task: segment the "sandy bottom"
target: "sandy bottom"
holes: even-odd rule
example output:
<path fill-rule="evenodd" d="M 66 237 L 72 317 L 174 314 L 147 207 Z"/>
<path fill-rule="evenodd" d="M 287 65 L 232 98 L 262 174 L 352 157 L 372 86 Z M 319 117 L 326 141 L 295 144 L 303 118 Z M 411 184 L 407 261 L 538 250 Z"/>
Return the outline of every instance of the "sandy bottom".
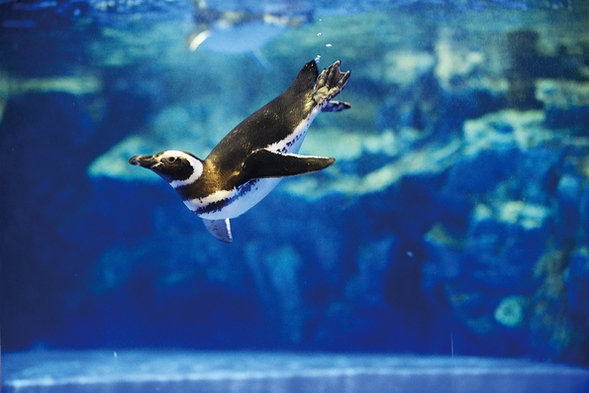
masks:
<path fill-rule="evenodd" d="M 519 392 L 548 393 L 589 392 L 589 370 L 560 364 L 542 363 L 516 359 L 499 359 L 468 357 L 429 357 L 405 355 L 376 355 L 304 353 L 168 351 L 134 350 L 102 351 L 35 351 L 8 353 L 2 355 L 3 391 L 8 392 L 205 392 L 255 392 L 290 393 L 313 392 L 364 393 L 373 392 L 402 393 Z"/>

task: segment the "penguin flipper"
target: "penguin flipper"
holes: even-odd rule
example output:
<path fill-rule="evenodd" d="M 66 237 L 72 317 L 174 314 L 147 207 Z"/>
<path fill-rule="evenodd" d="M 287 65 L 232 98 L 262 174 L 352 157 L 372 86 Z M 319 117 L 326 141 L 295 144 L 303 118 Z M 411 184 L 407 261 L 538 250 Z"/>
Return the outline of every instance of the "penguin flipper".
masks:
<path fill-rule="evenodd" d="M 244 176 L 243 183 L 256 178 L 283 177 L 297 175 L 320 170 L 327 167 L 335 162 L 334 158 L 314 156 L 305 156 L 294 154 L 285 154 L 264 149 L 260 149 L 253 152 L 246 160 L 244 164 Z"/>
<path fill-rule="evenodd" d="M 229 217 L 225 219 L 215 220 L 202 219 L 205 226 L 208 231 L 212 235 L 216 238 L 226 243 L 232 243 L 232 236 Z"/>

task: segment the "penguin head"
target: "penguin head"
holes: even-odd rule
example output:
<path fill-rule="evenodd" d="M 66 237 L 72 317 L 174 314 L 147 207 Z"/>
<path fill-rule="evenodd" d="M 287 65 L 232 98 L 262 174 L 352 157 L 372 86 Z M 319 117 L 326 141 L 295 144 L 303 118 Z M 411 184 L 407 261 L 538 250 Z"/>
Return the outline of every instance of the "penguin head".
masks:
<path fill-rule="evenodd" d="M 192 154 L 178 150 L 167 150 L 153 155 L 137 155 L 130 158 L 129 163 L 133 165 L 137 165 L 145 168 L 150 169 L 156 173 L 169 183 L 173 188 L 177 188 L 183 186 L 191 184 L 199 179 L 203 172 L 203 162 Z"/>

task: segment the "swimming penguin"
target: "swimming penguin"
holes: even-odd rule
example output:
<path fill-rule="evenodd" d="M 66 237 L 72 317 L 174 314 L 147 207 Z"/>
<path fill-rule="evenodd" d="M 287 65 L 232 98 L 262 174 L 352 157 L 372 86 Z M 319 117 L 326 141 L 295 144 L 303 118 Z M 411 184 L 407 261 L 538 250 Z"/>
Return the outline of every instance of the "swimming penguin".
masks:
<path fill-rule="evenodd" d="M 235 10 L 221 11 L 207 5 L 206 0 L 192 0 L 195 8 L 194 17 L 194 27 L 186 38 L 186 44 L 192 52 L 202 46 L 209 51 L 220 53 L 251 53 L 254 57 L 265 69 L 269 66 L 260 49 L 266 44 L 287 28 L 297 28 L 306 23 L 312 22 L 313 16 L 311 10 L 303 10 L 280 13 L 276 12 L 268 13 L 257 13 L 250 10 L 245 11 Z"/>
<path fill-rule="evenodd" d="M 202 160 L 187 152 L 176 150 L 168 150 L 152 155 L 137 155 L 128 160 L 130 164 L 150 169 L 167 181 L 177 192 L 187 207 L 203 219 L 205 226 L 211 234 L 220 240 L 228 243 L 232 241 L 230 219 L 243 214 L 259 202 L 277 185 L 281 178 L 321 170 L 334 163 L 334 158 L 314 156 L 302 156 L 297 154 L 310 125 L 319 112 L 337 112 L 351 107 L 349 103 L 331 100 L 344 89 L 351 71 L 341 72 L 339 59 L 319 74 L 316 61 L 312 60 L 305 65 L 287 90 L 240 123 L 216 145 L 206 159 Z"/>

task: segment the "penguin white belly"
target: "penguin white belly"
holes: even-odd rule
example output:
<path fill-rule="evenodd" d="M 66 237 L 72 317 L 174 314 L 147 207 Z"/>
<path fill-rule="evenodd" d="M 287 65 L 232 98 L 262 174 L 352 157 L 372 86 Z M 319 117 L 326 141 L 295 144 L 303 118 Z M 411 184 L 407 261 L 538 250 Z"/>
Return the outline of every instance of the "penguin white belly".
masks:
<path fill-rule="evenodd" d="M 258 203 L 272 191 L 276 186 L 280 182 L 281 178 L 269 178 L 265 179 L 255 179 L 248 182 L 238 188 L 227 193 L 226 197 L 229 202 L 217 210 L 205 213 L 198 214 L 201 218 L 209 220 L 220 220 L 228 218 L 234 218 L 239 216 L 246 212 Z M 194 208 L 189 205 L 190 201 L 185 201 L 185 204 L 194 212 Z"/>
<path fill-rule="evenodd" d="M 199 217 L 209 220 L 219 220 L 238 217 L 252 208 L 268 195 L 278 184 L 282 178 L 265 178 L 251 180 L 236 189 L 229 191 L 221 191 L 217 197 L 228 200 L 227 204 L 217 210 L 205 213 L 199 214 Z M 268 146 L 267 150 L 289 154 L 297 154 L 299 151 L 311 123 L 320 111 L 320 107 L 316 110 L 312 111 L 307 118 L 303 120 L 287 138 Z M 195 201 L 183 201 L 190 210 L 195 210 Z M 214 193 L 211 197 L 215 197 Z"/>

